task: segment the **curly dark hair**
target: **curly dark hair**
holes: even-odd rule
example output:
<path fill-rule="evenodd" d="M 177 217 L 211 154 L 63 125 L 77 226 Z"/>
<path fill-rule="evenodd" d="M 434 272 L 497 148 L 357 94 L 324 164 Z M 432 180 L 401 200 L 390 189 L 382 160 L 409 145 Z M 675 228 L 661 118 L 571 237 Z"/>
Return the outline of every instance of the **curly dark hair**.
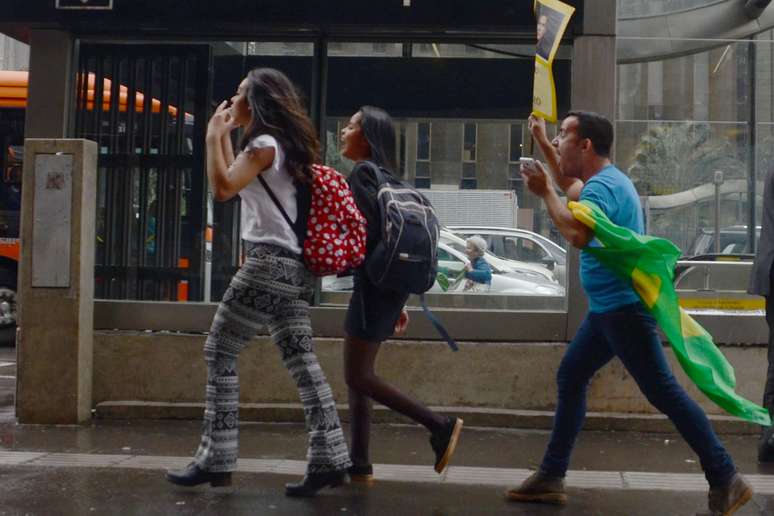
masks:
<path fill-rule="evenodd" d="M 311 165 L 320 162 L 321 158 L 320 144 L 314 127 L 304 107 L 297 88 L 286 75 L 278 70 L 270 68 L 257 68 L 250 71 L 247 76 L 246 98 L 252 114 L 250 123 L 246 127 L 240 142 L 240 148 L 244 149 L 251 140 L 262 134 L 269 134 L 279 142 L 285 154 L 285 161 L 288 172 L 301 183 L 310 184 L 313 178 Z"/>

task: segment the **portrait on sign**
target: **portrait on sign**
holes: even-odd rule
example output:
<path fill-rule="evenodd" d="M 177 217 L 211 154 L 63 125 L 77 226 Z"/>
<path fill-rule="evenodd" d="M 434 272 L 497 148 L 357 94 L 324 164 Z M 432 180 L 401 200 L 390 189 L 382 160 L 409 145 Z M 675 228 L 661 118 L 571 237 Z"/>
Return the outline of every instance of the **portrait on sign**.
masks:
<path fill-rule="evenodd" d="M 554 48 L 556 46 L 558 37 L 564 23 L 564 14 L 544 4 L 538 4 L 536 35 L 537 39 L 536 48 L 536 55 L 548 62 L 552 60 Z"/>

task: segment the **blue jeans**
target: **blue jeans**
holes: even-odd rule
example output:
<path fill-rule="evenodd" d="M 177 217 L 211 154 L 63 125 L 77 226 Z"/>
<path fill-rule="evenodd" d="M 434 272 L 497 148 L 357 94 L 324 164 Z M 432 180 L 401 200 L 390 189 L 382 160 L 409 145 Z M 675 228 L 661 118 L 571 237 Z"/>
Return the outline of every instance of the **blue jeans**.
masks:
<path fill-rule="evenodd" d="M 656 328 L 656 321 L 640 302 L 603 313 L 589 313 L 566 351 L 557 374 L 558 400 L 551 438 L 540 469 L 550 476 L 564 476 L 568 468 L 571 452 L 585 416 L 587 387 L 592 376 L 615 356 L 620 359 L 650 403 L 667 416 L 697 455 L 711 487 L 726 486 L 736 471 L 734 463 L 718 439 L 704 412 L 677 382 L 670 369 Z"/>

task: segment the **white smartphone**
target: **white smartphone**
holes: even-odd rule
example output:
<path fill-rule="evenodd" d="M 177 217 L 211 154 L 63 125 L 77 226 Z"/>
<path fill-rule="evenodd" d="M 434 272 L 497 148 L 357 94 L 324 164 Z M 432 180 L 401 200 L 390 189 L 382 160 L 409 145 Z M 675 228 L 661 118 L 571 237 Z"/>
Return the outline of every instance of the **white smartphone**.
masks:
<path fill-rule="evenodd" d="M 524 168 L 534 170 L 535 168 L 535 162 L 534 158 L 528 157 L 520 157 L 519 160 L 520 164 L 524 166 Z"/>

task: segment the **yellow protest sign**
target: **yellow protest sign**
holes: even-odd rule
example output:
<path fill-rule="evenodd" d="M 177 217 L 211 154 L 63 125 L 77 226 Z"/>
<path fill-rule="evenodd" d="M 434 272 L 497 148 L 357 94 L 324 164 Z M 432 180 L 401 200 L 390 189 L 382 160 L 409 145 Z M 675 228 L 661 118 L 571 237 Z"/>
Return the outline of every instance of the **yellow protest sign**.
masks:
<path fill-rule="evenodd" d="M 534 9 L 537 23 L 536 32 L 537 39 L 535 61 L 535 70 L 533 96 L 533 113 L 550 122 L 557 122 L 557 114 L 555 86 L 552 70 L 552 64 L 563 35 L 574 12 L 575 8 L 558 0 L 534 0 Z"/>

